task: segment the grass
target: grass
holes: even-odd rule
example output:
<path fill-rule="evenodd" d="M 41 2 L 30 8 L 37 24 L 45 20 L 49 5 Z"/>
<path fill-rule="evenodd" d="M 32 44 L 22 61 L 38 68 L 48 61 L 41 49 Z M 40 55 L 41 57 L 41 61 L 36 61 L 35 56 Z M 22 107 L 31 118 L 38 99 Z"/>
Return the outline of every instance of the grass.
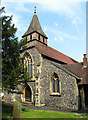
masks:
<path fill-rule="evenodd" d="M 58 112 L 51 111 L 41 110 L 36 110 L 22 109 L 22 113 L 21 117 L 24 118 L 88 118 L 88 114 L 82 114 L 72 113 Z M 13 113 L 13 107 L 12 106 L 4 105 L 3 103 L 2 107 L 2 111 L 3 109 L 2 114 L 3 118 L 10 119 L 12 119 Z"/>
<path fill-rule="evenodd" d="M 2 104 L 2 118 L 9 119 L 11 119 L 13 115 L 13 106 L 6 105 Z"/>
<path fill-rule="evenodd" d="M 40 110 L 35 110 L 23 109 L 22 114 L 22 118 L 88 118 L 88 115 L 87 114 L 83 114 L 71 113 L 57 112 L 52 111 Z"/>

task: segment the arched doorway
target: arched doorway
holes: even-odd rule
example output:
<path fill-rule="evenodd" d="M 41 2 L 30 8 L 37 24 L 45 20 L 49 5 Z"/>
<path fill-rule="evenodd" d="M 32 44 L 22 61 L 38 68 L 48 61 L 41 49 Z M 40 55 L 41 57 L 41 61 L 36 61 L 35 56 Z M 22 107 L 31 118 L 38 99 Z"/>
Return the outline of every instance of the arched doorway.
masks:
<path fill-rule="evenodd" d="M 32 94 L 31 89 L 28 84 L 25 88 L 25 101 L 32 102 Z"/>

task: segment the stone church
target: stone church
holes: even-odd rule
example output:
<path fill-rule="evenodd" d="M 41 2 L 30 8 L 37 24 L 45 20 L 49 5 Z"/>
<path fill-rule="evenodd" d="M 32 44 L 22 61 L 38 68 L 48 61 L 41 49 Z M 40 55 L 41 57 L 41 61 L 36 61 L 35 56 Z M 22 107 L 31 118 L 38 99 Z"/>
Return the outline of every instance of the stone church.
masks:
<path fill-rule="evenodd" d="M 42 106 L 55 107 L 61 109 L 68 109 L 72 110 L 85 109 L 88 107 L 88 64 L 86 56 L 86 54 L 84 54 L 83 62 L 80 63 L 64 54 L 48 46 L 47 41 L 48 37 L 45 34 L 42 29 L 36 13 L 36 11 L 35 11 L 32 19 L 27 31 L 26 31 L 22 37 L 26 39 L 27 40 L 26 49 L 21 54 L 22 59 L 22 63 L 24 66 L 24 68 L 26 64 L 27 68 L 28 74 L 31 78 L 27 84 L 25 84 L 21 83 L 18 87 L 19 91 L 22 91 L 22 94 L 15 94 L 11 95 L 11 100 L 14 98 L 16 100 L 27 103 L 32 103 L 36 106 Z"/>

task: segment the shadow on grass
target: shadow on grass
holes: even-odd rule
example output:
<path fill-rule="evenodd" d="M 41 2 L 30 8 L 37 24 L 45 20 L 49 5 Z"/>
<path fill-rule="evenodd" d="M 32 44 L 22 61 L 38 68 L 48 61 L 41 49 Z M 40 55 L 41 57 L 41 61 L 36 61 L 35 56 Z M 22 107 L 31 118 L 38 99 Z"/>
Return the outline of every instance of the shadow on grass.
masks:
<path fill-rule="evenodd" d="M 87 113 L 85 114 L 81 114 L 82 117 L 87 117 L 88 120 L 88 114 Z"/>
<path fill-rule="evenodd" d="M 22 108 L 22 112 L 27 112 L 29 110 Z"/>
<path fill-rule="evenodd" d="M 8 120 L 12 119 L 13 113 L 13 106 L 5 105 L 7 104 L 2 104 L 2 116 L 3 120 L 5 120 L 10 119 Z"/>

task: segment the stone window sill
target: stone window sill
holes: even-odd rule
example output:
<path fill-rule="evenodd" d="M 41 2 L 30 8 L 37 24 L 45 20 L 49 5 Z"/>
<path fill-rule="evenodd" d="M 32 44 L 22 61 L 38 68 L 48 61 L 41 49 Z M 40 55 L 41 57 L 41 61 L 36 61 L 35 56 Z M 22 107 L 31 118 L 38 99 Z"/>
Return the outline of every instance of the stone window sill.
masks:
<path fill-rule="evenodd" d="M 29 82 L 35 82 L 35 78 L 31 78 L 30 80 L 29 78 Z M 23 82 L 23 80 L 18 80 L 19 82 Z"/>
<path fill-rule="evenodd" d="M 61 96 L 61 93 L 51 93 L 50 96 Z"/>
<path fill-rule="evenodd" d="M 38 93 L 35 93 L 35 95 L 38 95 Z"/>
<path fill-rule="evenodd" d="M 30 81 L 35 81 L 35 78 L 32 77 L 29 81 L 32 82 Z"/>

